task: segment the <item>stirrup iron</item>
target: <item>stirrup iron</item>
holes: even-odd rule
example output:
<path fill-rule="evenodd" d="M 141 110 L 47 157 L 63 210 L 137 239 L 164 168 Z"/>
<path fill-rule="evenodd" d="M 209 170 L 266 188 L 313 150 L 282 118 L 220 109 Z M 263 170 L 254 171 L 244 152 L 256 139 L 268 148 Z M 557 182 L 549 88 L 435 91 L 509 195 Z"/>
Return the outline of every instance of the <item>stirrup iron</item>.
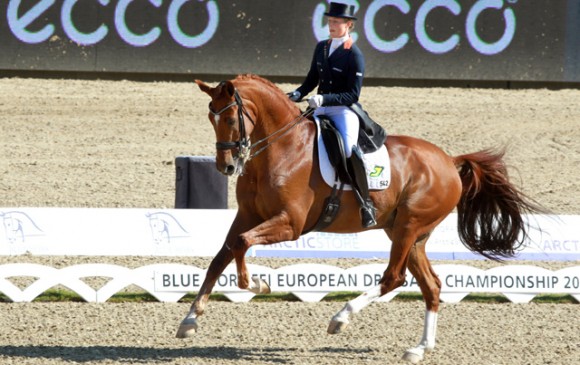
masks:
<path fill-rule="evenodd" d="M 360 208 L 361 220 L 362 224 L 364 228 L 368 228 L 377 225 L 377 224 L 375 216 L 375 209 L 370 200 L 367 200 L 364 205 Z"/>

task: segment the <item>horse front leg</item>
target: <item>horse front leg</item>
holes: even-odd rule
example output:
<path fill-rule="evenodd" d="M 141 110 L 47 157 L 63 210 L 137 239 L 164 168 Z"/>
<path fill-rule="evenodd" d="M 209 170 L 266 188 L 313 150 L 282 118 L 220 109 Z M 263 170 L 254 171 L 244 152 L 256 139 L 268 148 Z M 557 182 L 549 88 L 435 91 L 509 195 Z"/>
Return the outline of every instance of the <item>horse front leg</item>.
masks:
<path fill-rule="evenodd" d="M 259 244 L 265 245 L 285 241 L 296 240 L 299 236 L 303 226 L 297 227 L 291 222 L 294 222 L 286 211 L 281 213 L 240 235 L 237 246 L 232 247 L 232 251 L 236 262 L 238 277 L 238 285 L 240 289 L 246 289 L 258 294 L 266 294 L 270 293 L 270 288 L 268 284 L 260 278 L 256 277 L 251 278 L 246 266 L 245 258 L 247 250 L 254 245 Z"/>
<path fill-rule="evenodd" d="M 203 314 L 208 300 L 214 286 L 218 278 L 228 265 L 233 259 L 233 255 L 226 243 L 221 249 L 212 261 L 207 271 L 205 279 L 191 307 L 189 312 L 182 321 L 178 329 L 176 336 L 178 338 L 185 338 L 192 337 L 198 329 L 197 318 Z"/>
<path fill-rule="evenodd" d="M 197 321 L 198 317 L 204 313 L 207 302 L 216 282 L 219 277 L 234 258 L 234 252 L 231 248 L 236 246 L 241 233 L 257 224 L 257 222 L 244 219 L 239 212 L 231 226 L 223 246 L 211 262 L 201 287 L 188 313 L 179 326 L 176 336 L 178 338 L 185 338 L 193 336 L 197 330 L 198 326 Z"/>
<path fill-rule="evenodd" d="M 237 217 L 223 246 L 211 263 L 207 271 L 206 277 L 189 312 L 180 325 L 176 334 L 176 338 L 185 338 L 193 336 L 198 329 L 197 318 L 203 314 L 208 300 L 216 281 L 231 261 L 235 258 L 238 275 L 238 286 L 242 289 L 247 289 L 258 294 L 266 294 L 270 292 L 269 285 L 264 281 L 256 277 L 251 280 L 245 262 L 245 254 L 250 247 L 255 244 L 266 244 L 297 239 L 302 227 L 296 229 L 292 226 L 290 217 L 287 213 L 283 212 L 245 232 L 239 227 L 252 227 L 248 221 L 244 223 Z"/>

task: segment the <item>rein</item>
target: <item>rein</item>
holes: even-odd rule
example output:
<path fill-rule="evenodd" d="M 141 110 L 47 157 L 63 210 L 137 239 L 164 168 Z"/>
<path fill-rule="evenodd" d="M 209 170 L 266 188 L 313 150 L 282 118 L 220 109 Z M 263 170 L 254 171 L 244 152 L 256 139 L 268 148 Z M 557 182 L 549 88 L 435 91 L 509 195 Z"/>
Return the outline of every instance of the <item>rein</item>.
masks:
<path fill-rule="evenodd" d="M 209 110 L 214 116 L 218 116 L 230 108 L 236 106 L 238 106 L 239 140 L 235 142 L 231 141 L 227 142 L 216 142 L 216 149 L 221 150 L 228 150 L 238 148 L 239 152 L 237 157 L 242 159 L 244 163 L 258 155 L 289 132 L 301 122 L 305 118 L 313 113 L 314 109 L 308 108 L 289 123 L 267 136 L 250 145 L 250 137 L 246 135 L 244 115 L 248 117 L 254 127 L 255 122 L 247 111 L 237 90 L 235 90 L 234 95 L 235 100 L 218 111 L 213 110 L 210 101 Z M 265 143 L 267 143 L 252 153 L 250 152 Z M 275 136 L 277 137 L 269 142 L 269 139 Z"/>
<path fill-rule="evenodd" d="M 260 144 L 267 141 L 272 137 L 278 134 L 281 134 L 249 156 L 252 158 L 264 151 L 264 150 L 277 141 L 286 134 L 288 133 L 295 127 L 305 118 L 313 113 L 314 109 L 309 108 L 300 114 L 300 115 L 293 119 L 293 121 L 285 125 L 281 128 L 262 139 L 258 140 L 256 143 L 252 144 L 250 148 L 253 149 L 257 147 Z"/>

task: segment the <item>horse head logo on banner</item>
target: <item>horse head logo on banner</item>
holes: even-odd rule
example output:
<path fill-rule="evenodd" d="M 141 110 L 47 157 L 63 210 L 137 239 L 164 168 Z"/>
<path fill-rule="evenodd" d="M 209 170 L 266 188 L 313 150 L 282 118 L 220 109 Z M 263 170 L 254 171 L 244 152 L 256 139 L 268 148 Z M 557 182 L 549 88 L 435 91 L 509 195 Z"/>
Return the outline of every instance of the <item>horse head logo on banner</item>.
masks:
<path fill-rule="evenodd" d="M 149 220 L 149 223 L 153 240 L 155 244 L 169 244 L 172 238 L 189 237 L 189 233 L 173 215 L 163 212 L 158 212 L 156 213 L 146 214 L 146 216 Z"/>
<path fill-rule="evenodd" d="M 7 243 L 11 244 L 20 243 L 24 243 L 28 237 L 45 235 L 43 231 L 34 221 L 30 216 L 23 212 L 19 211 L 10 211 L 6 212 L 0 212 L 0 218 L 3 222 L 0 226 L 4 231 L 4 237 Z"/>

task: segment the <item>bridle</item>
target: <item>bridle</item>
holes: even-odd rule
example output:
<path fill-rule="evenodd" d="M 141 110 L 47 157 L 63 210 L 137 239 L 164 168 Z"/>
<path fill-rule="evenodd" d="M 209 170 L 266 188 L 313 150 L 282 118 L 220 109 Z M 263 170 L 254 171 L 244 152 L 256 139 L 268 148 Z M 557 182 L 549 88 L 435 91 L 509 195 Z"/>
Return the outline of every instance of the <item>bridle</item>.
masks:
<path fill-rule="evenodd" d="M 242 165 L 262 152 L 295 127 L 306 117 L 313 113 L 314 109 L 309 108 L 303 112 L 291 122 L 267 136 L 252 144 L 249 137 L 246 132 L 244 115 L 248 117 L 253 126 L 255 126 L 255 122 L 244 106 L 243 101 L 236 88 L 234 92 L 234 101 L 217 111 L 213 110 L 211 102 L 209 104 L 209 110 L 215 117 L 220 115 L 227 110 L 235 106 L 238 106 L 239 137 L 238 141 L 216 142 L 216 150 L 229 150 L 237 148 L 238 152 L 236 159 L 241 159 Z M 266 143 L 258 149 L 251 154 L 251 151 Z M 271 141 L 268 140 L 276 135 L 276 138 Z"/>
<path fill-rule="evenodd" d="M 225 142 L 216 142 L 216 150 L 228 150 L 232 149 L 237 148 L 241 151 L 247 149 L 250 145 L 250 141 L 249 136 L 247 136 L 245 128 L 244 115 L 246 115 L 255 127 L 255 122 L 245 108 L 242 100 L 237 90 L 234 90 L 234 101 L 221 109 L 217 112 L 213 110 L 211 102 L 210 101 L 209 108 L 210 112 L 215 116 L 220 116 L 224 112 L 230 108 L 234 106 L 238 106 L 239 135 L 239 140 L 235 142 L 231 141 Z"/>

